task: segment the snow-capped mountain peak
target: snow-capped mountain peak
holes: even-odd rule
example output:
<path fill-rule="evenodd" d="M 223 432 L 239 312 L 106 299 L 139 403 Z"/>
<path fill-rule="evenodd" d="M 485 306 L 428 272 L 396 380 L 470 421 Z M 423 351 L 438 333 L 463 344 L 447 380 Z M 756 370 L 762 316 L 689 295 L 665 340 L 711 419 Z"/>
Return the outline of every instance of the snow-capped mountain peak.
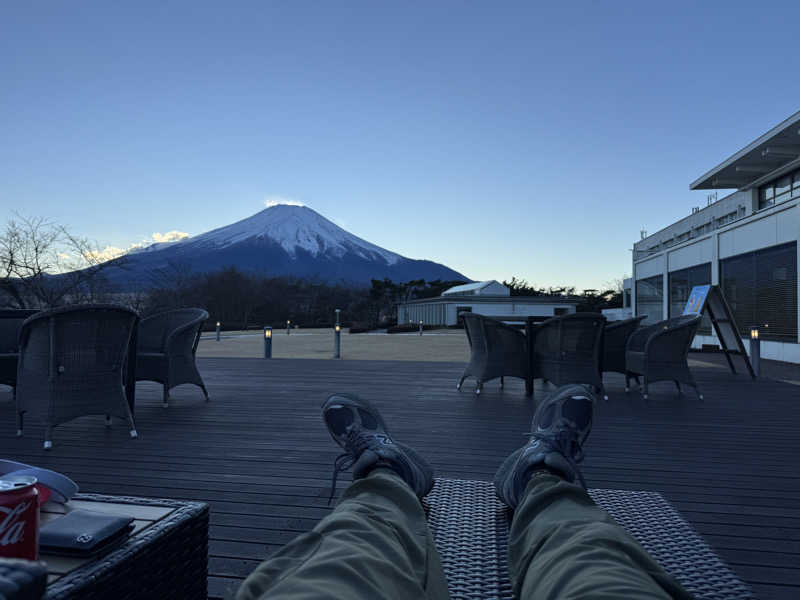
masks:
<path fill-rule="evenodd" d="M 290 276 L 351 285 L 369 285 L 370 280 L 387 278 L 397 282 L 418 279 L 467 280 L 463 275 L 443 265 L 427 260 L 413 260 L 384 249 L 348 232 L 308 207 L 280 204 L 271 206 L 238 222 L 174 242 L 160 242 L 128 253 L 125 267 L 108 269 L 107 275 L 126 289 L 136 289 L 171 282 L 175 272 L 184 275 L 198 275 L 232 267 L 241 271 L 268 277 Z"/>
<path fill-rule="evenodd" d="M 397 263 L 403 257 L 366 241 L 344 230 L 315 211 L 305 206 L 279 204 L 267 208 L 249 217 L 227 226 L 216 229 L 183 241 L 185 244 L 209 246 L 223 248 L 246 241 L 269 240 L 279 245 L 291 256 L 296 256 L 299 248 L 315 257 L 322 255 L 340 257 L 348 253 L 353 253 L 362 258 L 373 260 L 378 257 L 390 265 Z"/>

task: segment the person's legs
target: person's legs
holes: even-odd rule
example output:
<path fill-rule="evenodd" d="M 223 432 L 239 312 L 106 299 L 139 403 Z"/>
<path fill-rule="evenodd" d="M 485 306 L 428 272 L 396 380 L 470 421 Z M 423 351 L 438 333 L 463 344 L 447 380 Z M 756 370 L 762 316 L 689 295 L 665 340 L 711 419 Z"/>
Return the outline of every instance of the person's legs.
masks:
<path fill-rule="evenodd" d="M 334 440 L 346 450 L 337 461 L 337 471 L 350 465 L 354 466 L 354 481 L 345 491 L 336 509 L 309 532 L 295 539 L 250 574 L 237 592 L 237 600 L 344 598 L 358 600 L 419 598 L 437 600 L 449 598 L 445 576 L 419 498 L 430 492 L 433 482 L 432 471 L 425 461 L 411 449 L 392 440 L 378 411 L 366 401 L 347 395 L 334 395 L 323 406 L 324 418 Z"/>
<path fill-rule="evenodd" d="M 496 474 L 495 483 L 499 498 L 515 510 L 509 538 L 509 570 L 516 597 L 522 600 L 558 598 L 603 599 L 632 599 L 691 598 L 689 594 L 651 558 L 635 540 L 589 497 L 584 486 L 574 483 L 577 478 L 583 485 L 583 479 L 577 464 L 583 457 L 582 447 L 591 429 L 594 394 L 587 386 L 572 385 L 557 389 L 539 408 L 533 420 L 531 440 L 506 460 Z"/>

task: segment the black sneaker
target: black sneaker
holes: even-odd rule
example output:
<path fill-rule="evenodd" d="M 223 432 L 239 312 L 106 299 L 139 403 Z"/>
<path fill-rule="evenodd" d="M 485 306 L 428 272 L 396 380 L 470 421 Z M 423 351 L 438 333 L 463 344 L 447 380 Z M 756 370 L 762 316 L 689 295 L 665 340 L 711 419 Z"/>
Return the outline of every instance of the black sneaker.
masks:
<path fill-rule="evenodd" d="M 583 445 L 591 430 L 593 409 L 597 397 L 588 385 L 570 384 L 558 388 L 540 405 L 533 418 L 531 436 L 527 444 L 510 455 L 497 471 L 494 480 L 497 497 L 511 508 L 516 508 L 533 472 L 538 469 L 544 469 L 558 474 L 572 483 L 577 478 L 586 489 L 583 476 L 577 465 L 584 458 Z"/>
<path fill-rule="evenodd" d="M 370 403 L 353 394 L 332 394 L 322 406 L 323 419 L 334 441 L 346 451 L 335 459 L 329 504 L 334 494 L 338 474 L 352 466 L 354 479 L 363 478 L 376 467 L 387 467 L 398 473 L 421 499 L 433 488 L 433 470 L 419 454 L 409 447 L 394 441 L 390 436 L 386 425 L 378 410 Z"/>

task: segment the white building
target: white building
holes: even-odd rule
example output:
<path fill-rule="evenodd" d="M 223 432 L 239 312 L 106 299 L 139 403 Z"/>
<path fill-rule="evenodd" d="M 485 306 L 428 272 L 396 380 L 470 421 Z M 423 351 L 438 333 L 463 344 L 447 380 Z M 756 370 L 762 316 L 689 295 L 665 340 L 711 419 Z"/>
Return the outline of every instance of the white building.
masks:
<path fill-rule="evenodd" d="M 800 339 L 798 335 L 798 241 L 800 233 L 800 116 L 799 111 L 690 184 L 691 190 L 737 189 L 719 200 L 716 193 L 708 196 L 704 205 L 693 208 L 690 215 L 663 229 L 636 242 L 633 249 L 633 271 L 632 304 L 636 314 L 648 314 L 647 322 L 680 315 L 692 286 L 711 283 L 721 286 L 743 338 L 748 337 L 751 327 L 759 327 L 763 358 L 800 363 Z M 706 320 L 697 334 L 694 345 L 719 344 Z"/>
<path fill-rule="evenodd" d="M 492 280 L 456 286 L 445 291 L 438 297 L 413 300 L 398 304 L 398 324 L 423 321 L 425 325 L 453 326 L 457 324 L 459 314 L 463 312 L 471 312 L 509 321 L 518 321 L 530 316 L 537 317 L 542 320 L 557 315 L 575 312 L 578 302 L 568 298 L 545 296 L 511 296 L 509 288 Z"/>

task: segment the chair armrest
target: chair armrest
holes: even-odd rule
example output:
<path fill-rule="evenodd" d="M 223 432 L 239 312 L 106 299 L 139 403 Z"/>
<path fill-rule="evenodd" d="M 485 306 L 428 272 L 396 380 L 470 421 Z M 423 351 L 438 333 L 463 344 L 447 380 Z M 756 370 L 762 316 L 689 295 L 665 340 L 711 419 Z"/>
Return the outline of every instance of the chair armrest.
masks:
<path fill-rule="evenodd" d="M 695 333 L 699 324 L 700 319 L 675 327 L 662 327 L 651 335 L 646 344 L 645 351 L 649 358 L 652 353 L 654 359 L 665 362 L 673 362 L 681 359 L 687 354 Z"/>
<path fill-rule="evenodd" d="M 196 345 L 202 324 L 202 320 L 183 324 L 168 333 L 165 342 L 165 352 L 168 354 L 192 354 L 196 349 Z"/>

